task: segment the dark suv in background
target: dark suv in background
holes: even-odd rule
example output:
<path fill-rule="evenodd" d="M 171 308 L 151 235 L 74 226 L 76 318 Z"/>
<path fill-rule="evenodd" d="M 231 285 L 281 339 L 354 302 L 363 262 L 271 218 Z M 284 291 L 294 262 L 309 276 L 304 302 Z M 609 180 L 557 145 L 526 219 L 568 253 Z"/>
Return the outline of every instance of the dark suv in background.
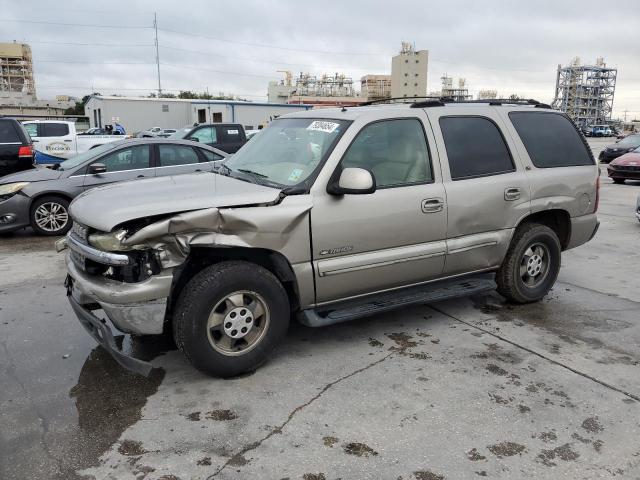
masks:
<path fill-rule="evenodd" d="M 0 118 L 0 177 L 13 173 L 34 168 L 34 150 L 31 138 L 20 122 L 14 119 L 6 118 Z"/>
<path fill-rule="evenodd" d="M 205 144 L 221 150 L 227 153 L 235 153 L 245 144 L 247 140 L 243 125 L 231 123 L 217 123 L 215 124 L 196 124 L 182 128 L 168 138 L 190 140 Z"/>

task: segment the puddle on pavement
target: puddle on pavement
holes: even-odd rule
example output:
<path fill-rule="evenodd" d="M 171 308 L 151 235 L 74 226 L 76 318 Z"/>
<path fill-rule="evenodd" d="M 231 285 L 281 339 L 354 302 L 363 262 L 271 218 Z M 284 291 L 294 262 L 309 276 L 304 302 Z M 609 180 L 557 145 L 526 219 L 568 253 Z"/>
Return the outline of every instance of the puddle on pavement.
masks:
<path fill-rule="evenodd" d="M 62 471 L 57 478 L 68 480 L 83 477 L 74 473 L 97 464 L 100 456 L 116 443 L 125 430 L 140 419 L 142 410 L 147 401 L 148 397 L 156 393 L 165 375 L 165 370 L 154 368 L 148 378 L 126 370 L 117 363 L 106 350 L 98 346 L 91 351 L 82 367 L 76 385 L 71 388 L 69 394 L 77 410 L 77 428 L 71 432 L 71 438 L 65 439 L 65 446 L 59 463 Z M 125 351 L 147 361 L 151 360 L 159 355 L 175 348 L 170 342 L 160 338 L 132 338 L 127 335 L 115 338 Z M 125 440 L 119 448 L 128 448 Z M 81 445 L 81 449 L 76 448 Z"/>

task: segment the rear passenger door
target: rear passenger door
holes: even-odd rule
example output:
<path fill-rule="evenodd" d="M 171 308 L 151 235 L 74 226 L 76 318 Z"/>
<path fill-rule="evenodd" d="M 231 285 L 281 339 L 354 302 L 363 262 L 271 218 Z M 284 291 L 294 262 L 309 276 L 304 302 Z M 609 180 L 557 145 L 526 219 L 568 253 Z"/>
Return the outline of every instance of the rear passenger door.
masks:
<path fill-rule="evenodd" d="M 154 177 L 155 173 L 151 160 L 150 145 L 133 145 L 107 154 L 97 159 L 93 163 L 97 163 L 104 164 L 107 170 L 105 173 L 95 174 L 89 174 L 87 169 L 85 173 L 84 188 L 87 189 L 95 186 L 122 181 Z"/>
<path fill-rule="evenodd" d="M 206 161 L 205 157 L 199 155 L 197 151 L 197 147 L 191 147 L 186 145 L 166 144 L 153 145 L 157 150 L 157 159 L 156 176 L 174 175 L 204 171 L 213 171 L 211 163 Z"/>
<path fill-rule="evenodd" d="M 530 191 L 528 179 L 509 135 L 505 135 L 504 123 L 493 107 L 483 108 L 479 114 L 478 107 L 451 106 L 450 108 L 427 111 L 436 133 L 436 141 L 440 155 L 447 201 L 447 254 L 444 270 L 445 276 L 492 268 L 499 265 L 508 247 L 513 230 L 520 220 L 530 212 Z"/>

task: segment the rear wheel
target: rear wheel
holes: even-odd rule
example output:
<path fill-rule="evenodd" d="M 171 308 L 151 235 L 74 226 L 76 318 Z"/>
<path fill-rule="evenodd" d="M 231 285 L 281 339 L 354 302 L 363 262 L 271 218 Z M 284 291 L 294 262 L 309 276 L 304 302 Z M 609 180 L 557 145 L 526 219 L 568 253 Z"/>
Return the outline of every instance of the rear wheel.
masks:
<path fill-rule="evenodd" d="M 614 178 L 612 179 L 615 184 L 621 184 L 625 183 L 625 179 L 618 178 Z"/>
<path fill-rule="evenodd" d="M 71 226 L 71 221 L 68 210 L 69 208 L 69 201 L 64 198 L 56 196 L 46 196 L 38 199 L 32 204 L 30 215 L 30 223 L 33 229 L 37 234 L 48 236 L 63 235 L 67 233 Z"/>
<path fill-rule="evenodd" d="M 272 273 L 257 265 L 241 261 L 227 261 L 207 267 L 192 278 L 183 289 L 177 304 L 173 322 L 175 343 L 194 366 L 204 372 L 215 376 L 228 377 L 254 370 L 266 361 L 277 345 L 285 337 L 290 317 L 288 297 L 282 285 Z"/>
<path fill-rule="evenodd" d="M 496 280 L 498 287 L 498 292 L 510 301 L 517 303 L 528 303 L 537 301 L 543 298 L 555 283 L 560 268 L 561 258 L 561 248 L 559 240 L 555 232 L 545 225 L 532 223 L 522 225 L 517 229 L 506 256 L 501 267 L 496 274 Z"/>

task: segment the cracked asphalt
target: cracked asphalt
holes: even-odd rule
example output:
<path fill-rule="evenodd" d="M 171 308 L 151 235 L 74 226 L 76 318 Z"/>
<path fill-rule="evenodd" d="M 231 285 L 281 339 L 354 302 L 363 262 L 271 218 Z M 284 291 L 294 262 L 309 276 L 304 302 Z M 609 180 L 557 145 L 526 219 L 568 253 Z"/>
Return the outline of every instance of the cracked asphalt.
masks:
<path fill-rule="evenodd" d="M 640 478 L 640 293 L 638 282 L 640 225 L 632 214 L 640 182 L 614 186 L 603 174 L 599 233 L 591 243 L 565 253 L 558 283 L 541 303 L 523 306 L 506 305 L 496 293 L 420 306 L 321 329 L 311 329 L 295 324 L 273 360 L 253 374 L 227 380 L 209 378 L 193 370 L 169 342 L 123 338 L 123 345 L 157 367 L 148 379 L 121 369 L 78 325 L 63 293 L 63 259 L 53 251 L 53 240 L 22 232 L 0 240 L 0 479 L 80 479 L 84 478 L 154 480 L 273 478 L 315 480 L 379 478 L 425 479 L 524 478 L 549 479 Z M 595 155 L 606 141 L 591 140 Z"/>

